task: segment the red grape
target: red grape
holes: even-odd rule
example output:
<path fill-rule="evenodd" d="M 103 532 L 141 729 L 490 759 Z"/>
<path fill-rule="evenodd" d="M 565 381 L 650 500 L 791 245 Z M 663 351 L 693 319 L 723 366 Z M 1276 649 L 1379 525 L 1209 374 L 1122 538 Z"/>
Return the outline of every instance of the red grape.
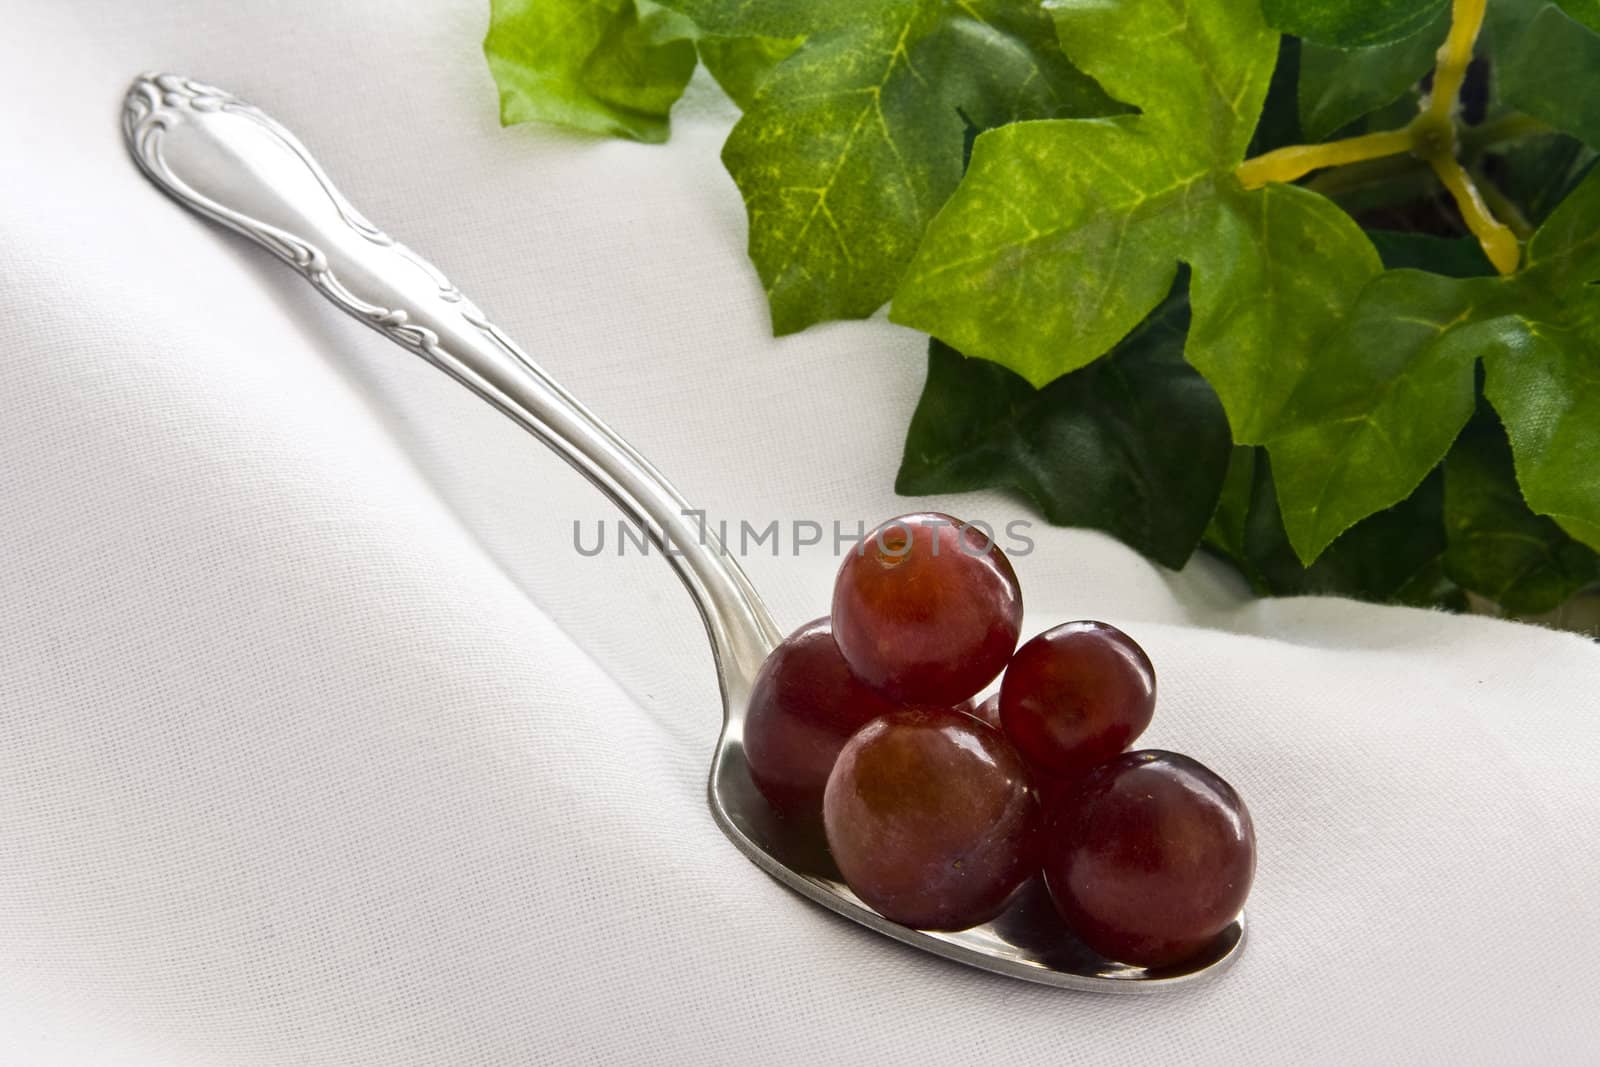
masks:
<path fill-rule="evenodd" d="M 1075 791 L 1081 778 L 1063 778 L 1040 772 L 1037 768 L 1030 767 L 1030 777 L 1035 794 L 1040 803 L 1042 811 L 1049 813 L 1060 798 Z"/>
<path fill-rule="evenodd" d="M 1053 776 L 1071 778 L 1123 751 L 1145 730 L 1152 718 L 1156 696 L 1154 667 L 1140 646 L 1120 630 L 1103 622 L 1081 621 L 1057 626 L 1033 638 L 1017 650 L 1007 667 L 999 700 L 1004 731 L 1030 766 Z"/>
<path fill-rule="evenodd" d="M 980 531 L 941 513 L 919 513 L 893 519 L 879 527 L 842 562 L 836 581 L 832 605 L 833 634 L 845 659 L 858 677 L 887 695 L 907 703 L 952 706 L 977 693 L 1004 668 L 1020 634 L 1022 603 L 1018 581 L 1006 556 Z"/>
<path fill-rule="evenodd" d="M 775 648 L 762 666 L 751 693 L 744 729 L 745 754 L 754 784 L 777 810 L 787 815 L 819 816 L 824 787 L 839 751 L 854 732 L 869 721 L 900 706 L 880 695 L 853 676 L 835 644 L 827 617 L 804 624 Z"/>
<path fill-rule="evenodd" d="M 1149 967 L 1178 963 L 1205 948 L 1236 916 L 1245 902 L 1255 870 L 1255 838 L 1248 809 L 1228 783 L 1198 762 L 1177 753 L 1150 750 L 1126 753 L 1088 773 L 1075 790 L 1057 798 L 1048 815 L 1044 835 L 1044 872 L 1051 897 L 1065 922 L 1089 947 L 1112 960 Z"/>
<path fill-rule="evenodd" d="M 1038 869 L 1037 841 L 1038 807 L 1028 785 L 1025 766 L 1001 733 L 968 714 L 947 709 L 910 708 L 893 712 L 866 725 L 843 748 L 828 780 L 823 808 L 827 841 L 846 883 L 871 907 L 893 921 L 921 929 L 963 929 L 995 917 L 1017 888 Z"/>
<path fill-rule="evenodd" d="M 999 694 L 995 692 L 980 702 L 976 702 L 964 709 L 995 729 L 1003 729 L 999 709 Z"/>

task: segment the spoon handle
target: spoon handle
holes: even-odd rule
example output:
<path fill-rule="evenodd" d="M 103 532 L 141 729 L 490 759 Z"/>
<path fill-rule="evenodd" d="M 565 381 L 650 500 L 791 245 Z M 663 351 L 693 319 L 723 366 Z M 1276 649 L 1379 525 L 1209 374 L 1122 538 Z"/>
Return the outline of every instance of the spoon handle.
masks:
<path fill-rule="evenodd" d="M 372 225 L 342 196 L 299 140 L 271 117 L 226 92 L 170 73 L 137 77 L 126 95 L 123 122 L 128 148 L 145 175 L 183 205 L 234 230 L 272 251 L 345 312 L 449 374 L 544 442 L 610 497 L 667 555 L 699 606 L 710 636 L 728 708 L 742 708 L 751 679 L 780 634 L 745 575 L 676 490 L 645 459 L 561 387 L 431 264 Z"/>

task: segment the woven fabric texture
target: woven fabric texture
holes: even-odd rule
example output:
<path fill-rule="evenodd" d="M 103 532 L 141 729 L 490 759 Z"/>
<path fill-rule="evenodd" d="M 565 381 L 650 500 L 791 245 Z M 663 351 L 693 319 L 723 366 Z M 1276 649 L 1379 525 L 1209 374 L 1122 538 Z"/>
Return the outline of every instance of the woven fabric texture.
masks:
<path fill-rule="evenodd" d="M 341 315 L 264 253 L 195 219 L 153 191 L 124 157 L 118 125 L 121 91 L 141 69 L 171 69 L 230 88 L 295 128 L 364 213 L 433 259 L 510 333 L 719 520 L 869 524 L 909 507 L 890 487 L 923 372 L 922 338 L 875 319 L 772 340 L 737 195 L 716 156 L 733 114 L 711 86 L 697 80 L 663 148 L 497 126 L 495 93 L 478 49 L 488 14 L 483 1 L 6 0 L 0 46 L 0 709 L 0 1063 L 90 1065 L 772 1064 L 1594 1062 L 1600 1026 L 1589 962 L 1600 948 L 1600 651 L 1578 637 L 1493 621 L 1316 599 L 1256 602 L 1206 560 L 1174 575 L 1094 532 L 1035 527 L 1036 550 L 1016 558 L 1033 631 L 1069 618 L 1104 617 L 1136 634 L 1161 671 L 1161 701 L 1147 743 L 1189 752 L 1233 781 L 1251 806 L 1262 845 L 1248 952 L 1221 982 L 1151 999 L 1063 994 L 954 967 L 875 937 L 789 894 L 744 861 L 716 830 L 701 799 L 720 706 L 699 619 L 661 559 L 576 552 L 612 510 L 579 478 L 464 390 Z M 786 628 L 825 611 L 835 558 L 830 543 L 792 555 L 756 549 L 745 565 Z M 1008 497 L 976 493 L 938 506 L 1000 524 L 1028 513 Z"/>

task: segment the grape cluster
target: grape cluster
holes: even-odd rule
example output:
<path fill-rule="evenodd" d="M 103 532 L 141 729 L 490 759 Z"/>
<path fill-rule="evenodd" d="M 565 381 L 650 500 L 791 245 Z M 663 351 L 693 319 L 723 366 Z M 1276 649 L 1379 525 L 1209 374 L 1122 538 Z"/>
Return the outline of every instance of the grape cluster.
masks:
<path fill-rule="evenodd" d="M 1055 626 L 1018 647 L 1022 617 L 1021 589 L 1010 563 L 982 532 L 946 515 L 922 512 L 889 520 L 840 565 L 830 616 L 805 624 L 774 650 L 757 677 L 744 730 L 751 778 L 776 811 L 788 819 L 821 820 L 830 851 L 847 884 L 865 903 L 893 921 L 925 930 L 959 930 L 988 921 L 1005 909 L 1023 883 L 1040 872 L 1058 913 L 1079 940 L 1109 959 L 1150 968 L 1178 963 L 1206 948 L 1241 910 L 1255 870 L 1254 832 L 1247 809 L 1229 783 L 1189 757 L 1164 751 L 1126 751 L 1151 722 L 1156 700 L 1156 673 L 1145 651 L 1123 631 L 1103 622 L 1081 621 Z M 1003 672 L 998 692 L 976 699 Z"/>

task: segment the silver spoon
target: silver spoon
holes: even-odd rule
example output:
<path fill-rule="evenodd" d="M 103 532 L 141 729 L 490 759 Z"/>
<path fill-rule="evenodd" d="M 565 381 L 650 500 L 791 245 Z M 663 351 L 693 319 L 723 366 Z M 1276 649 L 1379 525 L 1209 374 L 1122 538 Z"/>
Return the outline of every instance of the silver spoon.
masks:
<path fill-rule="evenodd" d="M 128 148 L 145 175 L 181 204 L 267 247 L 343 310 L 444 371 L 544 442 L 597 486 L 662 548 L 692 595 L 706 624 L 724 700 L 724 722 L 710 772 L 707 801 L 717 824 L 747 859 L 790 889 L 870 929 L 943 958 L 1000 974 L 1064 988 L 1124 992 L 1164 989 L 1214 976 L 1235 960 L 1244 945 L 1241 915 L 1198 960 L 1158 971 L 1107 962 L 1064 933 L 1036 879 L 995 921 L 958 933 L 929 933 L 894 924 L 868 908 L 845 886 L 821 842 L 774 817 L 748 777 L 742 734 L 748 698 L 756 672 L 782 635 L 741 569 L 696 519 L 688 504 L 650 464 L 545 373 L 430 264 L 374 227 L 338 192 L 299 140 L 263 112 L 218 89 L 167 73 L 137 77 L 126 96 L 123 122 Z"/>

